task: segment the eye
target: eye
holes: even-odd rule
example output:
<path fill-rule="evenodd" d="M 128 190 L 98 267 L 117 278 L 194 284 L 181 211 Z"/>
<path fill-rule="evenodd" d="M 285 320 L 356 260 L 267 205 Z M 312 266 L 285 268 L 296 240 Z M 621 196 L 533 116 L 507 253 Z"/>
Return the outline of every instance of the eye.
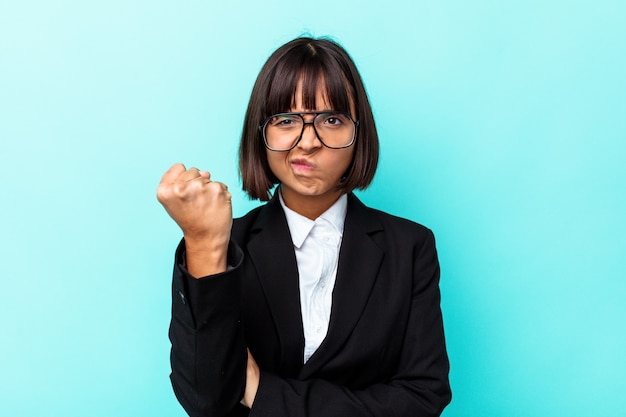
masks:
<path fill-rule="evenodd" d="M 327 114 L 321 115 L 323 122 L 324 125 L 330 127 L 339 127 L 346 124 L 348 121 L 347 116 L 343 114 L 339 113 L 335 113 L 331 114 Z"/>
<path fill-rule="evenodd" d="M 276 115 L 270 119 L 269 124 L 274 127 L 290 127 L 294 126 L 298 124 L 297 116 L 289 115 Z"/>

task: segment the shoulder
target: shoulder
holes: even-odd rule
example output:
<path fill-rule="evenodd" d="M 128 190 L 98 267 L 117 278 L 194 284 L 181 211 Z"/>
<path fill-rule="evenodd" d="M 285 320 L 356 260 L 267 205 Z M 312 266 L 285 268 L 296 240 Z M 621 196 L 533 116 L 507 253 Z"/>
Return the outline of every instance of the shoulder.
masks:
<path fill-rule="evenodd" d="M 265 205 L 262 205 L 251 210 L 243 216 L 233 220 L 232 233 L 232 238 L 237 242 L 241 242 L 242 239 L 249 234 L 250 230 L 256 222 L 259 216 Z"/>
<path fill-rule="evenodd" d="M 261 205 L 250 210 L 249 212 L 242 216 L 234 219 L 233 224 L 241 226 L 247 224 L 253 224 L 259 215 L 259 214 L 268 203 Z"/>
<path fill-rule="evenodd" d="M 404 280 L 409 276 L 415 291 L 419 292 L 432 283 L 437 282 L 439 275 L 439 267 L 435 239 L 432 231 L 425 226 L 412 220 L 393 215 L 383 211 L 365 206 L 357 200 L 351 205 L 353 212 L 349 211 L 346 220 L 347 225 L 351 213 L 356 213 L 352 218 L 352 227 L 365 229 L 368 237 L 361 235 L 365 240 L 369 237 L 384 254 L 384 265 L 389 277 L 395 277 L 395 282 L 409 282 Z M 359 226 L 358 222 L 367 222 L 367 226 Z"/>
<path fill-rule="evenodd" d="M 433 232 L 427 227 L 415 221 L 388 213 L 365 205 L 355 195 L 350 195 L 348 216 L 352 214 L 357 218 L 359 222 L 366 223 L 370 230 L 370 234 L 377 233 L 382 233 L 396 239 L 415 241 L 434 240 Z"/>
<path fill-rule="evenodd" d="M 251 210 L 242 217 L 234 219 L 232 228 L 231 237 L 238 243 L 245 241 L 252 235 L 267 227 L 272 228 L 278 225 L 286 225 L 286 219 L 280 203 L 277 198 L 273 198 L 268 202 Z"/>

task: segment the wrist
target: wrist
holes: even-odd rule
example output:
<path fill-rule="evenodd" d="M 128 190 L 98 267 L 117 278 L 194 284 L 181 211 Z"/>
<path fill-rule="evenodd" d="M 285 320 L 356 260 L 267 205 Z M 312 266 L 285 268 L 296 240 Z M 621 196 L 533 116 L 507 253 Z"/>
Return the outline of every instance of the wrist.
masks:
<path fill-rule="evenodd" d="M 253 364 L 249 364 L 247 369 L 246 376 L 246 384 L 243 398 L 241 404 L 249 408 L 252 408 L 258 391 L 260 380 L 260 371 L 255 361 Z"/>
<path fill-rule="evenodd" d="M 185 253 L 188 272 L 194 277 L 199 278 L 224 272 L 227 268 L 228 238 L 218 239 L 198 239 L 185 236 Z"/>

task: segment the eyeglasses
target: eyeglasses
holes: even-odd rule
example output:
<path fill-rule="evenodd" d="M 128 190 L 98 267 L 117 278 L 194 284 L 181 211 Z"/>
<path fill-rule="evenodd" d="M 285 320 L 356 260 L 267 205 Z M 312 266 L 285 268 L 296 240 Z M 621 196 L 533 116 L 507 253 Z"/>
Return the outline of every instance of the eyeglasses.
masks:
<path fill-rule="evenodd" d="M 270 151 L 288 151 L 294 148 L 302 138 L 306 125 L 311 125 L 317 137 L 324 146 L 333 149 L 338 149 L 350 147 L 354 143 L 359 122 L 353 120 L 349 114 L 330 110 L 314 112 L 293 112 L 276 114 L 268 118 L 259 128 L 262 134 L 265 145 Z M 307 122 L 304 118 L 305 115 L 314 115 L 313 119 Z"/>

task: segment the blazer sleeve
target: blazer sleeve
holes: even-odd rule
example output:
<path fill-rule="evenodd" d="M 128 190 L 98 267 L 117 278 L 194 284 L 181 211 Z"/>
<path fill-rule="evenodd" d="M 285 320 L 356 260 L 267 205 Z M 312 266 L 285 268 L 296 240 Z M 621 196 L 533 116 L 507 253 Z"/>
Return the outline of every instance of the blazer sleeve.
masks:
<path fill-rule="evenodd" d="M 247 354 L 240 318 L 241 310 L 241 281 L 234 272 L 242 262 L 243 254 L 240 248 L 231 242 L 229 247 L 228 262 L 231 266 L 226 272 L 198 279 L 191 276 L 185 268 L 184 240 L 177 249 L 173 276 L 172 297 L 172 317 L 169 334 L 172 345 L 171 354 L 171 381 L 176 397 L 190 416 L 227 416 L 235 409 L 244 407 L 239 405 L 245 388 L 245 377 Z"/>
<path fill-rule="evenodd" d="M 432 417 L 439 416 L 452 397 L 448 380 L 449 365 L 445 345 L 442 318 L 440 307 L 439 268 L 433 235 L 428 229 L 428 235 L 423 245 L 414 249 L 413 260 L 413 286 L 411 307 L 401 354 L 393 376 L 387 380 L 355 391 L 321 379 L 299 380 L 282 378 L 274 374 L 261 371 L 260 385 L 249 417 L 292 416 L 323 417 L 388 417 L 393 416 Z"/>

